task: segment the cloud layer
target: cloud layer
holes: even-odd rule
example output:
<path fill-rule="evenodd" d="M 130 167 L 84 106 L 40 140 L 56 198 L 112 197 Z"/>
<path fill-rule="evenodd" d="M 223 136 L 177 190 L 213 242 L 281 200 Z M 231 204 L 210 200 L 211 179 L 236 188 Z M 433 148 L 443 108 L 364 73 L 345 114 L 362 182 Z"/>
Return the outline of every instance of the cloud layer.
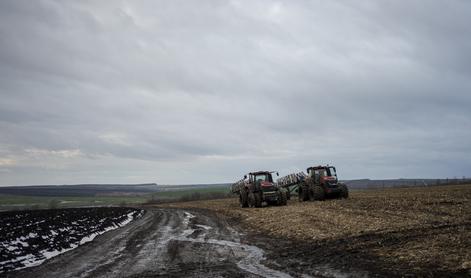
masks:
<path fill-rule="evenodd" d="M 11 1 L 0 2 L 0 185 L 48 183 L 127 182 L 188 183 L 231 181 L 253 169 L 275 169 L 284 174 L 315 164 L 326 163 L 337 165 L 341 178 L 451 177 L 471 174 L 471 35 L 471 4 L 467 1 L 363 1 L 359 3 L 340 1 L 255 1 L 121 1 L 38 1 Z"/>

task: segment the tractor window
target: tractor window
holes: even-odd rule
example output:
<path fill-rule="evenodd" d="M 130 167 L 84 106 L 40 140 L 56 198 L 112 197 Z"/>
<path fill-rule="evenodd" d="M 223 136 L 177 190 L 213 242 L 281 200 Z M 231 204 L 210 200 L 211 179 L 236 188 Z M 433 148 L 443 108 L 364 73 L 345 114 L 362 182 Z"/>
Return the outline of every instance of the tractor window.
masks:
<path fill-rule="evenodd" d="M 267 174 L 258 174 L 256 175 L 255 176 L 255 181 L 262 180 L 260 181 L 265 181 L 272 182 L 271 176 Z"/>
<path fill-rule="evenodd" d="M 327 170 L 325 169 L 316 169 L 314 172 L 315 175 L 318 176 L 322 177 L 327 176 Z"/>
<path fill-rule="evenodd" d="M 334 176 L 335 178 L 336 174 L 336 171 L 334 167 L 329 167 L 328 169 L 330 173 L 330 176 Z"/>

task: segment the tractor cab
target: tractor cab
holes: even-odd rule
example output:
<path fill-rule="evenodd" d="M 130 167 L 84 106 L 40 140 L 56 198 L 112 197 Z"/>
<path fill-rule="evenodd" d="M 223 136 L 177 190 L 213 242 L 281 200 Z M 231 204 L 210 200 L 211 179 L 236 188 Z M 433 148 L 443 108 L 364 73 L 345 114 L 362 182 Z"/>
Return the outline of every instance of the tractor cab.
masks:
<path fill-rule="evenodd" d="M 309 177 L 310 177 L 314 180 L 316 184 L 320 184 L 337 183 L 337 176 L 335 167 L 326 165 L 328 166 L 319 166 L 311 167 L 307 168 L 307 172 Z"/>
<path fill-rule="evenodd" d="M 259 171 L 257 172 L 253 172 L 249 173 L 248 180 L 249 178 L 248 182 L 251 184 L 254 184 L 255 186 L 263 191 L 271 191 L 276 190 L 276 187 L 274 182 L 273 181 L 272 173 L 274 173 L 275 172 L 263 171 Z M 247 178 L 247 176 L 244 177 Z"/>

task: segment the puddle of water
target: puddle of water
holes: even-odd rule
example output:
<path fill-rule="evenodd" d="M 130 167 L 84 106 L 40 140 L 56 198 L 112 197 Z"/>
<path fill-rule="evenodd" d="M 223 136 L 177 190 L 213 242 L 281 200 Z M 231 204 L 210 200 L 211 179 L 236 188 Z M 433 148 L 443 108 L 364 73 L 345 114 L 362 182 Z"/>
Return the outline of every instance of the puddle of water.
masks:
<path fill-rule="evenodd" d="M 175 240 L 218 245 L 231 248 L 234 252 L 234 254 L 241 254 L 242 259 L 237 264 L 238 267 L 243 270 L 264 277 L 271 277 L 286 278 L 291 277 L 290 275 L 267 267 L 260 263 L 265 259 L 263 250 L 255 246 L 239 243 L 241 242 L 213 239 L 204 239 L 204 234 L 195 239 L 187 237 L 195 231 L 195 230 L 189 227 L 190 219 L 196 217 L 192 214 L 185 211 L 184 216 L 183 223 L 187 226 L 180 236 L 175 237 Z M 198 227 L 200 227 L 207 231 L 212 228 L 205 225 L 196 225 Z"/>
<path fill-rule="evenodd" d="M 206 230 L 208 230 L 212 229 L 212 227 L 205 225 L 199 224 L 194 225 L 201 228 L 202 228 Z"/>

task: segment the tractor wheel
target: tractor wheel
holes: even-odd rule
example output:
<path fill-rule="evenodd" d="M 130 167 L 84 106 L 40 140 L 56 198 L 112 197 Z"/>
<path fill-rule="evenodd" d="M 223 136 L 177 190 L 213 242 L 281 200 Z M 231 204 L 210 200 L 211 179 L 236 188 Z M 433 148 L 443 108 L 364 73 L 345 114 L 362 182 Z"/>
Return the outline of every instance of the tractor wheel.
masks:
<path fill-rule="evenodd" d="M 247 193 L 245 189 L 241 189 L 239 195 L 239 199 L 240 207 L 244 208 L 248 207 L 248 197 Z"/>
<path fill-rule="evenodd" d="M 276 205 L 281 206 L 283 205 L 283 202 L 282 197 L 283 191 L 281 190 L 280 189 L 277 193 L 277 198 Z"/>
<path fill-rule="evenodd" d="M 254 206 L 258 208 L 258 207 L 262 207 L 262 197 L 261 192 L 259 192 L 254 194 Z"/>
<path fill-rule="evenodd" d="M 254 207 L 255 205 L 255 194 L 253 192 L 249 192 L 248 195 L 248 203 L 249 207 Z"/>
<path fill-rule="evenodd" d="M 282 191 L 280 195 L 280 205 L 283 205 L 281 206 L 287 205 L 287 192 L 283 191 Z"/>
<path fill-rule="evenodd" d="M 299 186 L 298 191 L 298 198 L 299 202 L 301 202 L 309 200 L 308 187 L 306 186 Z"/>
<path fill-rule="evenodd" d="M 255 198 L 255 207 L 257 208 L 261 208 L 262 206 L 262 192 L 258 192 L 254 194 Z"/>
<path fill-rule="evenodd" d="M 311 185 L 310 188 L 309 192 L 310 194 L 310 199 L 314 201 L 315 200 L 320 200 L 320 201 L 325 199 L 325 193 L 322 187 L 317 185 Z"/>
<path fill-rule="evenodd" d="M 340 188 L 340 192 L 339 197 L 342 198 L 348 198 L 349 194 L 349 191 L 346 185 L 344 184 L 340 184 L 339 187 Z"/>

